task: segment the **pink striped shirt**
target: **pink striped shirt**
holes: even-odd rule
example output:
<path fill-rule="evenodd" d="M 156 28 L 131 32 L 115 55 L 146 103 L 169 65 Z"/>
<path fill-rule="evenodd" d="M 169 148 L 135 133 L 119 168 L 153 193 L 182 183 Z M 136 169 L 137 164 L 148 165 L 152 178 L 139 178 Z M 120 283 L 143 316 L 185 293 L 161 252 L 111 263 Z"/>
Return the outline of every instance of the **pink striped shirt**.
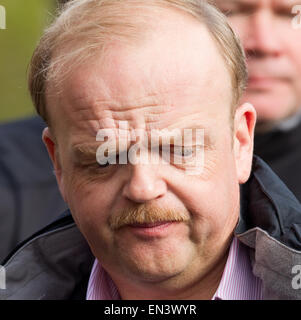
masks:
<path fill-rule="evenodd" d="M 231 244 L 225 268 L 218 288 L 212 299 L 213 300 L 262 300 L 262 284 L 261 280 L 253 275 L 248 251 L 247 247 L 240 242 L 237 238 L 234 238 Z M 102 267 L 96 258 L 93 266 L 89 280 L 86 298 L 88 300 L 119 300 L 121 299 L 117 289 L 113 281 L 106 271 Z"/>

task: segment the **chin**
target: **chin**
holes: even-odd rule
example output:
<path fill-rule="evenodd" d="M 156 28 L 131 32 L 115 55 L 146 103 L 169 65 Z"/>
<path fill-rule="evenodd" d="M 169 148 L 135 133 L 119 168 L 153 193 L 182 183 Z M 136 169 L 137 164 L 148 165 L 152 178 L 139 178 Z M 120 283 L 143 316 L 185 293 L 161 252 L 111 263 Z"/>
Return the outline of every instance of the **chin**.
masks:
<path fill-rule="evenodd" d="M 174 250 L 175 251 L 171 254 L 150 253 L 144 252 L 144 254 L 128 254 L 123 261 L 122 265 L 124 266 L 133 277 L 140 281 L 155 282 L 162 282 L 170 280 L 176 278 L 187 270 L 189 263 L 187 262 L 191 261 L 191 257 L 187 253 L 181 252 Z"/>
<path fill-rule="evenodd" d="M 161 283 L 173 281 L 182 274 L 183 270 L 176 270 L 178 269 L 172 270 L 155 270 L 148 268 L 144 268 L 146 269 L 141 269 L 131 270 L 131 273 L 135 279 L 136 278 L 139 281 L 147 282 L 152 283 Z"/>

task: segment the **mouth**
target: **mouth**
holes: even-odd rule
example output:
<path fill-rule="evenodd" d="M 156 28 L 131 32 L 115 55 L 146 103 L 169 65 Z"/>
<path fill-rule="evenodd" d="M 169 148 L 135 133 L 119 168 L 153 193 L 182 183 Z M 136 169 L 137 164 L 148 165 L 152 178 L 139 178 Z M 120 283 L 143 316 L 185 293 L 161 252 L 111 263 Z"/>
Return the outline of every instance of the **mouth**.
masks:
<path fill-rule="evenodd" d="M 137 223 L 129 225 L 130 227 L 137 228 L 154 228 L 162 226 L 166 224 L 172 223 L 172 221 L 160 221 L 160 222 L 144 223 Z"/>
<path fill-rule="evenodd" d="M 161 222 L 143 223 L 137 223 L 128 225 L 124 228 L 126 228 L 133 234 L 140 237 L 146 238 L 157 237 L 161 237 L 170 233 L 173 227 L 179 224 L 179 222 L 173 221 L 159 221 Z"/>

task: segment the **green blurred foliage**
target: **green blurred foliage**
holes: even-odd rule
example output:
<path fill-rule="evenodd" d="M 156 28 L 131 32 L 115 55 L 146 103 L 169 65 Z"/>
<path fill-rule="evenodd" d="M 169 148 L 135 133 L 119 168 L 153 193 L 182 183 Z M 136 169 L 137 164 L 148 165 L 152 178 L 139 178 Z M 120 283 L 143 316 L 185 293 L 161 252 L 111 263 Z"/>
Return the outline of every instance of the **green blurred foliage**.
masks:
<path fill-rule="evenodd" d="M 52 18 L 52 14 L 55 9 L 55 1 L 51 0 L 0 0 L 0 5 L 4 6 L 6 10 L 6 30 L 0 29 L 0 122 L 29 115 L 34 113 L 34 109 L 27 88 L 27 70 L 34 49 L 45 26 L 51 22 Z"/>

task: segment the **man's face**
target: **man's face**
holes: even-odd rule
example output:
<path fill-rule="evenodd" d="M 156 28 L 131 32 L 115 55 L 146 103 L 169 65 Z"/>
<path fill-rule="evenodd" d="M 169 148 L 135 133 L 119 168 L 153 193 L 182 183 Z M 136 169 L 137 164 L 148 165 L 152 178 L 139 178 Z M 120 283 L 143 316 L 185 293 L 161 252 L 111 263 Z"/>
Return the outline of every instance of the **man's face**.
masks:
<path fill-rule="evenodd" d="M 249 83 L 243 101 L 251 102 L 255 107 L 260 121 L 273 122 L 283 119 L 295 113 L 301 106 L 301 35 L 300 30 L 293 29 L 292 24 L 293 17 L 292 10 L 293 6 L 301 2 L 296 0 L 216 0 L 217 5 L 223 12 L 227 14 L 231 25 L 241 38 L 248 57 Z"/>
<path fill-rule="evenodd" d="M 55 145 L 48 129 L 44 133 L 44 139 L 55 165 L 58 182 L 62 193 L 69 206 L 77 224 L 89 243 L 94 254 L 108 271 L 115 282 L 120 284 L 125 278 L 132 283 L 173 283 L 175 288 L 185 284 L 191 285 L 219 264 L 223 265 L 227 246 L 238 219 L 239 209 L 239 183 L 245 181 L 248 177 L 252 155 L 252 124 L 249 130 L 242 111 L 236 118 L 234 132 L 242 131 L 237 136 L 231 131 L 230 106 L 232 99 L 231 78 L 215 45 L 205 28 L 197 22 L 170 11 L 158 24 L 160 32 L 154 31 L 154 36 L 142 45 L 132 48 L 115 44 L 110 47 L 105 57 L 100 57 L 76 70 L 68 81 L 64 82 L 62 94 L 58 97 L 49 95 L 48 102 L 57 141 Z M 119 128 L 119 121 L 127 121 L 130 129 L 142 129 L 149 133 L 154 129 L 194 129 L 201 128 L 205 130 L 205 162 L 203 172 L 195 176 L 187 175 L 185 170 L 190 164 L 177 165 L 173 163 L 147 164 L 119 164 L 102 167 L 96 162 L 96 134 L 99 129 Z M 166 217 L 165 221 L 157 226 L 133 223 L 114 230 L 109 223 L 111 218 L 133 209 L 139 210 L 139 214 L 157 212 Z M 187 218 L 179 222 L 174 222 L 172 216 L 180 214 Z M 86 152 L 90 145 L 94 145 L 94 152 Z M 250 119 L 255 118 L 251 110 Z"/>

